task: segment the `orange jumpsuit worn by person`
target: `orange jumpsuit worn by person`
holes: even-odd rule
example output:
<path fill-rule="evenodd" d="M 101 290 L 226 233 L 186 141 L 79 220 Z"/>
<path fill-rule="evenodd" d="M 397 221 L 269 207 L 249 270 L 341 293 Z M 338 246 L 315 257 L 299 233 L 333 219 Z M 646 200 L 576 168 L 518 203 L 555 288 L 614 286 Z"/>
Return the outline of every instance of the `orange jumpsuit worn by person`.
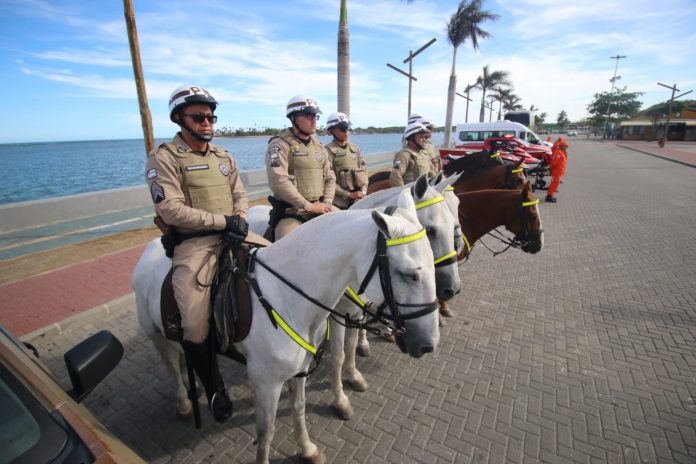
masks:
<path fill-rule="evenodd" d="M 554 195 L 560 183 L 561 178 L 565 168 L 565 154 L 558 144 L 553 145 L 550 166 L 552 177 L 552 181 L 549 187 L 545 201 L 554 203 L 557 201 Z"/>

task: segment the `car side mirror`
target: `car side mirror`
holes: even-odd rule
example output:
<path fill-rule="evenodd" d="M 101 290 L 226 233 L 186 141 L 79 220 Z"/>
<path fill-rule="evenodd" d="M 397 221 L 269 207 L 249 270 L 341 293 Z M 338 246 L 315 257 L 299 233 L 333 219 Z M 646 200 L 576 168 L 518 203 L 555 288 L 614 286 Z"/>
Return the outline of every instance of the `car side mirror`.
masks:
<path fill-rule="evenodd" d="M 81 402 L 119 363 L 123 355 L 124 349 L 119 340 L 110 332 L 106 330 L 102 330 L 83 341 L 65 353 L 64 358 L 73 389 L 67 392 L 77 403 Z"/>

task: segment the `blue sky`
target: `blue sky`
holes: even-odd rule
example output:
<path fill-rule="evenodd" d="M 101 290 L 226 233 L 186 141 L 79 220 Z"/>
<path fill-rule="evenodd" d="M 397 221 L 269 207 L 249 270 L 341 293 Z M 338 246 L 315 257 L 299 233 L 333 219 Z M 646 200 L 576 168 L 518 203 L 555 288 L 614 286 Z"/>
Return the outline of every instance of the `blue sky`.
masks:
<path fill-rule="evenodd" d="M 169 138 L 177 128 L 168 120 L 167 99 L 174 88 L 184 84 L 204 86 L 220 101 L 218 127 L 285 127 L 284 108 L 289 98 L 296 94 L 314 96 L 326 116 L 336 110 L 336 52 L 339 0 L 256 1 L 216 0 L 183 1 L 134 0 L 144 73 L 156 137 Z M 595 92 L 609 92 L 617 53 L 628 57 L 619 61 L 619 86 L 643 93 L 644 106 L 667 100 L 671 92 L 656 83 L 675 84 L 684 92 L 696 88 L 696 3 L 692 0 L 601 0 L 484 0 L 484 8 L 500 15 L 500 20 L 482 25 L 494 36 L 481 42 L 475 52 L 468 41 L 458 49 L 456 70 L 459 93 L 482 73 L 482 66 L 507 71 L 524 107 L 534 104 L 552 120 L 564 109 L 573 121 L 584 117 Z M 122 1 L 30 0 L 2 0 L 3 13 L 0 17 L 0 64 L 3 70 L 4 96 L 0 143 L 13 142 L 137 138 L 142 136 Z M 405 125 L 407 109 L 407 79 L 386 66 L 387 61 L 405 70 L 404 58 L 434 37 L 438 41 L 414 59 L 413 109 L 443 126 L 453 50 L 445 34 L 446 23 L 456 10 L 458 1 L 348 0 L 348 11 L 351 45 L 351 117 L 357 126 Z M 481 93 L 473 91 L 468 120 L 477 120 Z M 464 122 L 465 100 L 457 97 L 454 122 Z"/>

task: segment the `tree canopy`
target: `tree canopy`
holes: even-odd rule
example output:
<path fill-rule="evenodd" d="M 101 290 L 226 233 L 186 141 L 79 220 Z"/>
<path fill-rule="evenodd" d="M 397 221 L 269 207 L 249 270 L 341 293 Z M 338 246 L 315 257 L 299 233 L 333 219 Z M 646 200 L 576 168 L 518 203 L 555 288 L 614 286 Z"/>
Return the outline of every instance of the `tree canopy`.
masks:
<path fill-rule="evenodd" d="M 594 95 L 594 101 L 586 106 L 593 120 L 600 122 L 608 118 L 610 120 L 617 120 L 630 119 L 638 113 L 642 105 L 639 98 L 644 92 L 626 92 L 624 88 L 617 88 L 612 95 L 608 92 L 598 93 Z M 606 114 L 608 110 L 610 114 Z"/>

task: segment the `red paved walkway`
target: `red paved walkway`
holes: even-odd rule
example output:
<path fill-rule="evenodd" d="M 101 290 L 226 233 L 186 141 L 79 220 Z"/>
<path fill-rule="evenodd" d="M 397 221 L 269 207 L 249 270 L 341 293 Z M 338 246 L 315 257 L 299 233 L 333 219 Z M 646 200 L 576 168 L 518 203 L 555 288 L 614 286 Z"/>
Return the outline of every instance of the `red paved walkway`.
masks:
<path fill-rule="evenodd" d="M 131 293 L 130 276 L 145 246 L 143 245 L 96 259 L 5 285 L 0 287 L 0 323 L 19 336 L 35 331 L 127 295 Z M 696 167 L 696 143 L 684 142 L 680 143 L 668 142 L 667 147 L 661 148 L 654 142 L 622 142 L 615 143 L 623 147 Z"/>
<path fill-rule="evenodd" d="M 145 246 L 142 245 L 95 259 L 15 282 L 0 286 L 0 323 L 17 336 L 26 334 L 114 300 L 132 292 L 129 278 Z"/>

